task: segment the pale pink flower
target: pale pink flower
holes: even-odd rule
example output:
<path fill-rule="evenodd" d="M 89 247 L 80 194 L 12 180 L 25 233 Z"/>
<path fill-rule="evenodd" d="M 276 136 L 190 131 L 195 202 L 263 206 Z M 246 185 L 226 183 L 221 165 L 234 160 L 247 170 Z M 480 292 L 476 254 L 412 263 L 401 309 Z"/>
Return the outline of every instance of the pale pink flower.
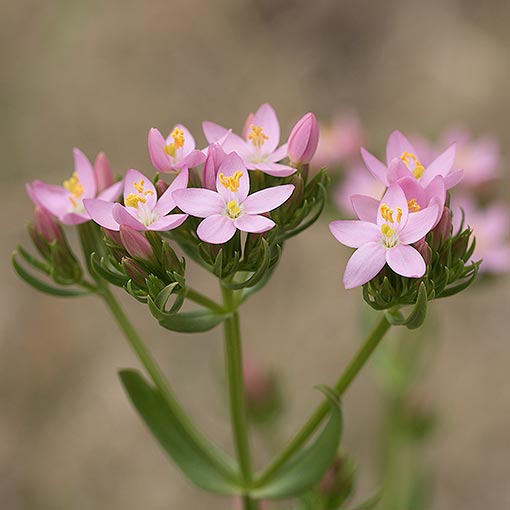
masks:
<path fill-rule="evenodd" d="M 454 231 L 457 231 L 460 226 L 463 210 L 465 214 L 464 226 L 470 226 L 476 239 L 475 250 L 471 259 L 475 261 L 483 259 L 480 268 L 481 272 L 500 274 L 510 272 L 510 208 L 507 202 L 493 202 L 485 208 L 477 207 L 470 197 L 464 196 L 457 196 L 452 201 L 451 208 L 453 212 L 453 219 Z"/>
<path fill-rule="evenodd" d="M 243 130 L 243 137 L 238 135 L 215 123 L 208 121 L 203 122 L 203 130 L 208 143 L 220 143 L 224 151 L 228 154 L 235 152 L 242 158 L 245 167 L 250 170 L 259 170 L 270 175 L 281 177 L 285 177 L 294 173 L 296 168 L 277 163 L 287 157 L 287 144 L 278 147 L 280 140 L 280 126 L 275 112 L 271 105 L 265 103 L 259 107 L 255 114 L 250 114 Z"/>
<path fill-rule="evenodd" d="M 169 231 L 179 226 L 187 219 L 187 214 L 169 214 L 176 206 L 173 197 L 173 192 L 178 189 L 186 188 L 188 180 L 188 169 L 184 168 L 158 200 L 156 190 L 150 179 L 138 171 L 133 169 L 127 171 L 124 181 L 124 205 L 109 202 L 99 199 L 84 199 L 84 205 L 91 218 L 97 223 L 106 229 L 118 231 L 121 225 L 126 225 L 138 231 L 150 230 L 155 231 Z"/>
<path fill-rule="evenodd" d="M 411 143 L 400 131 L 393 131 L 389 136 L 386 148 L 386 165 L 365 149 L 361 148 L 361 155 L 369 171 L 387 187 L 400 178 L 409 177 L 419 182 L 423 188 L 427 187 L 436 176 L 443 176 L 445 183 L 446 189 L 452 188 L 462 179 L 463 171 L 459 170 L 452 171 L 457 147 L 453 144 L 426 166 L 420 159 L 419 155 Z M 404 164 L 397 165 L 397 160 Z"/>
<path fill-rule="evenodd" d="M 27 191 L 34 204 L 47 209 L 64 224 L 74 225 L 86 222 L 92 219 L 83 206 L 83 200 L 97 198 L 104 202 L 109 203 L 117 199 L 120 194 L 123 185 L 122 181 L 113 184 L 113 175 L 107 160 L 103 153 L 99 154 L 93 168 L 88 158 L 76 147 L 73 151 L 74 159 L 74 171 L 71 177 L 60 186 L 47 184 L 37 180 L 27 185 Z"/>
<path fill-rule="evenodd" d="M 319 138 L 319 126 L 316 118 L 314 114 L 310 112 L 302 117 L 295 125 L 292 130 L 288 140 L 288 156 L 290 160 L 294 165 L 301 164 L 308 164 L 314 155 L 317 149 Z"/>
<path fill-rule="evenodd" d="M 173 196 L 178 207 L 185 212 L 197 217 L 206 218 L 198 225 L 197 234 L 200 239 L 211 244 L 219 244 L 224 243 L 231 239 L 237 230 L 253 233 L 260 233 L 268 231 L 276 225 L 269 217 L 261 215 L 281 206 L 291 195 L 295 186 L 289 184 L 268 188 L 249 195 L 249 176 L 242 159 L 235 152 L 227 156 L 221 165 L 216 178 L 216 190 L 193 188 L 178 190 L 174 192 Z"/>
<path fill-rule="evenodd" d="M 205 156 L 200 150 L 196 150 L 195 140 L 189 130 L 181 124 L 176 124 L 166 139 L 163 136 L 159 130 L 155 128 L 151 128 L 148 135 L 148 145 L 150 157 L 153 164 L 156 169 L 161 172 L 177 172 L 184 168 L 192 168 L 199 165 L 205 160 Z"/>
<path fill-rule="evenodd" d="M 330 230 L 336 239 L 344 245 L 357 249 L 348 261 L 344 275 L 344 286 L 348 289 L 363 285 L 375 277 L 387 263 L 393 271 L 405 277 L 416 278 L 423 276 L 426 270 L 426 264 L 421 254 L 411 245 L 424 237 L 431 229 L 438 216 L 438 206 L 434 204 L 414 213 L 409 213 L 408 204 L 405 194 L 399 185 L 393 184 L 388 189 L 379 205 L 376 222 L 356 220 L 338 220 L 330 223 Z"/>

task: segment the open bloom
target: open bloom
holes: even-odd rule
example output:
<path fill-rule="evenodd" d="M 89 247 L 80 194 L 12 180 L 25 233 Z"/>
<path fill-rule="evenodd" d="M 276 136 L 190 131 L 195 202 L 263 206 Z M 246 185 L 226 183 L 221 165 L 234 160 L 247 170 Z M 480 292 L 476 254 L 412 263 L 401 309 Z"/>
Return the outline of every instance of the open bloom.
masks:
<path fill-rule="evenodd" d="M 386 148 L 386 164 L 383 163 L 365 149 L 361 148 L 361 155 L 369 171 L 387 187 L 398 179 L 404 177 L 409 177 L 415 179 L 424 187 L 430 184 L 437 175 L 444 177 L 446 189 L 453 188 L 463 177 L 463 170 L 452 171 L 457 147 L 453 144 L 432 161 L 429 165 L 425 166 L 410 141 L 399 131 L 393 131 L 389 136 Z M 390 171 L 395 160 L 401 161 L 404 165 L 393 165 L 394 171 Z"/>
<path fill-rule="evenodd" d="M 284 177 L 291 175 L 297 170 L 289 166 L 277 163 L 287 157 L 287 143 L 277 148 L 280 141 L 280 126 L 275 112 L 271 105 L 266 103 L 261 105 L 255 114 L 250 114 L 245 124 L 242 137 L 233 133 L 228 133 L 227 129 L 215 123 L 207 121 L 203 122 L 203 130 L 207 141 L 211 144 L 216 142 L 221 143 L 222 147 L 226 153 L 236 152 L 242 159 L 246 168 L 250 170 L 259 170 L 270 175 Z"/>
<path fill-rule="evenodd" d="M 177 172 L 184 168 L 192 168 L 201 164 L 205 160 L 205 155 L 200 151 L 195 149 L 196 145 L 193 137 L 187 128 L 181 124 L 177 124 L 165 140 L 159 129 L 151 128 L 148 135 L 148 145 L 150 157 L 153 164 L 156 169 L 161 172 Z"/>
<path fill-rule="evenodd" d="M 27 191 L 30 197 L 35 204 L 48 210 L 64 224 L 73 225 L 80 224 L 92 219 L 84 207 L 83 200 L 96 197 L 107 203 L 116 200 L 120 194 L 123 185 L 122 181 L 113 183 L 113 174 L 104 154 L 100 153 L 97 158 L 93 167 L 88 159 L 77 147 L 73 151 L 74 159 L 74 171 L 70 178 L 63 182 L 63 186 L 51 185 L 37 180 L 27 185 Z"/>
<path fill-rule="evenodd" d="M 423 276 L 426 270 L 426 264 L 421 254 L 411 245 L 424 237 L 431 229 L 438 215 L 438 206 L 434 204 L 415 213 L 409 213 L 408 203 L 404 193 L 399 185 L 395 184 L 389 187 L 379 205 L 376 222 L 356 220 L 340 220 L 331 222 L 329 226 L 332 234 L 338 241 L 347 246 L 357 249 L 348 261 L 344 275 L 344 286 L 348 289 L 363 285 L 376 276 L 387 263 L 393 271 L 405 277 L 417 278 Z"/>
<path fill-rule="evenodd" d="M 282 205 L 291 195 L 294 189 L 294 185 L 283 185 L 265 189 L 248 196 L 249 190 L 249 176 L 241 158 L 237 154 L 233 153 L 226 157 L 220 167 L 216 180 L 216 191 L 194 188 L 176 190 L 173 195 L 177 206 L 182 210 L 194 216 L 205 218 L 198 227 L 197 234 L 200 239 L 211 244 L 220 244 L 229 241 L 234 235 L 237 230 L 252 233 L 261 233 L 269 230 L 275 226 L 274 222 L 262 214 L 270 211 Z"/>
<path fill-rule="evenodd" d="M 119 231 L 121 225 L 126 225 L 138 231 L 152 230 L 157 231 L 167 231 L 176 228 L 186 220 L 188 214 L 169 214 L 176 206 L 173 197 L 173 192 L 178 189 L 186 188 L 188 180 L 188 169 L 184 168 L 158 200 L 156 190 L 150 179 L 138 171 L 133 169 L 127 171 L 124 181 L 124 205 L 109 202 L 99 199 L 84 199 L 84 205 L 89 215 L 96 223 L 109 230 Z"/>

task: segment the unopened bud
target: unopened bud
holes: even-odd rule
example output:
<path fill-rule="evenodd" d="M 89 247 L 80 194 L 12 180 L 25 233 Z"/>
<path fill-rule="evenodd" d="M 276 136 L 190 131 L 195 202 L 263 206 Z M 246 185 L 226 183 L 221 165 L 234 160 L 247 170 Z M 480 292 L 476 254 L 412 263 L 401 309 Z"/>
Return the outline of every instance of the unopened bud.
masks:
<path fill-rule="evenodd" d="M 163 180 L 162 179 L 158 179 L 155 186 L 158 198 L 161 197 L 168 188 L 169 186 L 170 185 Z"/>
<path fill-rule="evenodd" d="M 431 249 L 427 242 L 423 239 L 422 239 L 415 243 L 414 245 L 417 250 L 422 256 L 424 260 L 426 265 L 429 265 L 431 258 Z"/>
<path fill-rule="evenodd" d="M 310 162 L 317 149 L 319 137 L 319 129 L 317 120 L 314 114 L 309 112 L 298 121 L 292 130 L 288 140 L 288 156 L 293 165 L 306 164 Z"/>
<path fill-rule="evenodd" d="M 179 271 L 181 268 L 181 264 L 178 257 L 175 252 L 171 247 L 169 243 L 165 241 L 162 245 L 162 264 L 165 270 L 172 271 Z"/>
<path fill-rule="evenodd" d="M 222 148 L 218 143 L 214 143 L 209 146 L 208 151 L 207 157 L 204 164 L 203 173 L 203 186 L 208 189 L 216 191 L 216 179 L 218 170 L 226 156 L 226 154 Z"/>
<path fill-rule="evenodd" d="M 319 483 L 318 488 L 318 494 L 324 502 L 323 508 L 337 508 L 348 498 L 352 491 L 354 482 L 354 467 L 352 462 L 347 458 L 343 458 L 337 457 L 325 474 Z"/>
<path fill-rule="evenodd" d="M 448 207 L 444 207 L 443 212 L 439 221 L 433 230 L 433 239 L 434 249 L 441 245 L 444 241 L 450 237 L 452 232 L 452 225 L 451 212 Z"/>
<path fill-rule="evenodd" d="M 114 184 L 114 177 L 112 169 L 110 164 L 104 152 L 100 152 L 97 156 L 93 168 L 96 181 L 97 189 L 98 194 L 110 186 Z"/>
<path fill-rule="evenodd" d="M 153 251 L 150 243 L 144 235 L 136 230 L 126 225 L 120 225 L 120 237 L 123 245 L 126 250 L 132 257 L 143 260 L 150 260 L 153 256 Z"/>
<path fill-rule="evenodd" d="M 116 245 L 121 246 L 123 245 L 119 231 L 115 231 L 104 228 L 102 228 L 102 230 L 106 238 L 112 243 Z"/>
<path fill-rule="evenodd" d="M 122 265 L 126 273 L 134 282 L 140 286 L 145 287 L 146 284 L 145 280 L 149 277 L 148 273 L 141 268 L 135 261 L 125 256 L 122 260 Z"/>
<path fill-rule="evenodd" d="M 64 237 L 61 227 L 49 211 L 42 207 L 37 206 L 34 211 L 35 219 L 35 230 L 42 236 L 44 240 L 50 243 L 54 241 L 62 241 Z"/>
<path fill-rule="evenodd" d="M 257 421 L 263 421 L 274 416 L 280 407 L 280 402 L 278 390 L 274 376 L 249 358 L 245 358 L 243 362 L 243 371 L 244 387 L 248 411 L 251 417 Z"/>

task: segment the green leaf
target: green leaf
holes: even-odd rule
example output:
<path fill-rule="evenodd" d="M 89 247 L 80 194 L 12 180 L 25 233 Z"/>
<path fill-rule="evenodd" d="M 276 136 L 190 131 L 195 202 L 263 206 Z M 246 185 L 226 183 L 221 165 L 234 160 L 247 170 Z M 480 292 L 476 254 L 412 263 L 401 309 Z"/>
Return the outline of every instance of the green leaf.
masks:
<path fill-rule="evenodd" d="M 31 265 L 36 269 L 48 275 L 52 274 L 51 273 L 51 267 L 46 263 L 41 261 L 34 257 L 29 253 L 19 244 L 16 251 L 25 261 L 27 263 Z"/>
<path fill-rule="evenodd" d="M 207 491 L 228 495 L 244 491 L 239 485 L 237 472 L 234 461 L 226 456 L 211 443 L 207 452 L 198 444 L 176 416 L 157 389 L 148 384 L 141 374 L 137 370 L 129 369 L 119 371 L 121 381 L 131 401 L 149 429 L 166 452 L 193 483 Z"/>
<path fill-rule="evenodd" d="M 90 294 L 89 290 L 76 288 L 72 289 L 55 287 L 47 283 L 40 280 L 29 273 L 19 264 L 16 258 L 16 251 L 12 256 L 11 260 L 15 271 L 24 281 L 34 288 L 47 294 L 60 297 L 76 297 Z"/>
<path fill-rule="evenodd" d="M 428 299 L 426 287 L 424 282 L 421 282 L 420 285 L 415 303 L 407 318 L 404 318 L 399 311 L 386 311 L 386 317 L 391 324 L 397 326 L 404 325 L 409 329 L 416 329 L 422 325 L 426 317 L 427 311 L 427 303 Z"/>
<path fill-rule="evenodd" d="M 257 499 L 278 499 L 291 497 L 299 495 L 310 489 L 319 481 L 335 459 L 339 445 L 343 427 L 342 415 L 338 400 L 333 390 L 322 387 L 317 387 L 329 398 L 331 405 L 331 413 L 328 422 L 310 446 L 299 451 L 292 457 L 263 485 L 257 487 L 249 493 Z"/>

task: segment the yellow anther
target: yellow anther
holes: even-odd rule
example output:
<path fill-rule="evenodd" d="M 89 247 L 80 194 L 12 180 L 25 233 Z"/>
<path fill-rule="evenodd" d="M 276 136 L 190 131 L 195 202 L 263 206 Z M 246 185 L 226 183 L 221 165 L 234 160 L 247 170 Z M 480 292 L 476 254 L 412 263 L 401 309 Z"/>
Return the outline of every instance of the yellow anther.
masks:
<path fill-rule="evenodd" d="M 256 126 L 252 124 L 250 126 L 250 131 L 248 135 L 248 138 L 257 149 L 260 149 L 265 142 L 269 138 L 264 132 L 262 126 Z"/>
<path fill-rule="evenodd" d="M 387 204 L 381 204 L 380 209 L 381 215 L 382 217 L 385 221 L 393 223 L 394 222 L 393 215 L 393 209 L 389 208 Z"/>
<path fill-rule="evenodd" d="M 143 178 L 139 183 L 135 182 L 133 184 L 134 189 L 139 193 L 143 193 L 144 190 L 144 186 L 145 182 Z"/>
<path fill-rule="evenodd" d="M 414 176 L 418 179 L 422 177 L 425 169 L 422 163 L 418 159 L 416 155 L 407 151 L 402 154 L 401 159 L 405 164 L 412 172 Z M 411 159 L 414 163 L 414 168 L 411 169 L 409 166 Z"/>
<path fill-rule="evenodd" d="M 397 223 L 400 223 L 402 216 L 403 212 L 401 208 L 399 207 L 397 207 L 397 217 L 396 219 Z"/>
<path fill-rule="evenodd" d="M 392 228 L 387 224 L 383 224 L 381 227 L 381 230 L 382 234 L 388 238 L 392 237 L 395 233 L 395 230 Z"/>
<path fill-rule="evenodd" d="M 233 192 L 235 192 L 239 189 L 240 185 L 240 179 L 243 174 L 241 171 L 235 171 L 232 176 L 226 176 L 222 173 L 219 174 L 219 179 L 222 185 L 227 189 Z"/>
<path fill-rule="evenodd" d="M 239 216 L 241 212 L 241 208 L 236 200 L 232 200 L 227 203 L 227 212 L 229 217 L 233 219 L 235 219 Z"/>
<path fill-rule="evenodd" d="M 408 201 L 408 208 L 410 212 L 417 212 L 421 210 L 421 208 L 417 202 L 418 201 L 414 198 Z"/>
<path fill-rule="evenodd" d="M 71 195 L 77 198 L 81 197 L 83 194 L 83 187 L 78 178 L 77 172 L 73 172 L 72 176 L 68 180 L 64 181 L 63 185 L 65 189 L 66 189 L 71 193 L 70 198 L 71 200 Z"/>
<path fill-rule="evenodd" d="M 128 206 L 138 208 L 140 202 L 141 203 L 146 204 L 146 198 L 143 196 L 134 193 L 130 193 L 126 198 L 125 201 L 125 205 Z"/>
<path fill-rule="evenodd" d="M 173 139 L 173 143 L 167 144 L 164 148 L 165 153 L 172 157 L 174 157 L 176 153 L 177 149 L 183 147 L 185 140 L 184 131 L 176 126 L 170 135 Z"/>

